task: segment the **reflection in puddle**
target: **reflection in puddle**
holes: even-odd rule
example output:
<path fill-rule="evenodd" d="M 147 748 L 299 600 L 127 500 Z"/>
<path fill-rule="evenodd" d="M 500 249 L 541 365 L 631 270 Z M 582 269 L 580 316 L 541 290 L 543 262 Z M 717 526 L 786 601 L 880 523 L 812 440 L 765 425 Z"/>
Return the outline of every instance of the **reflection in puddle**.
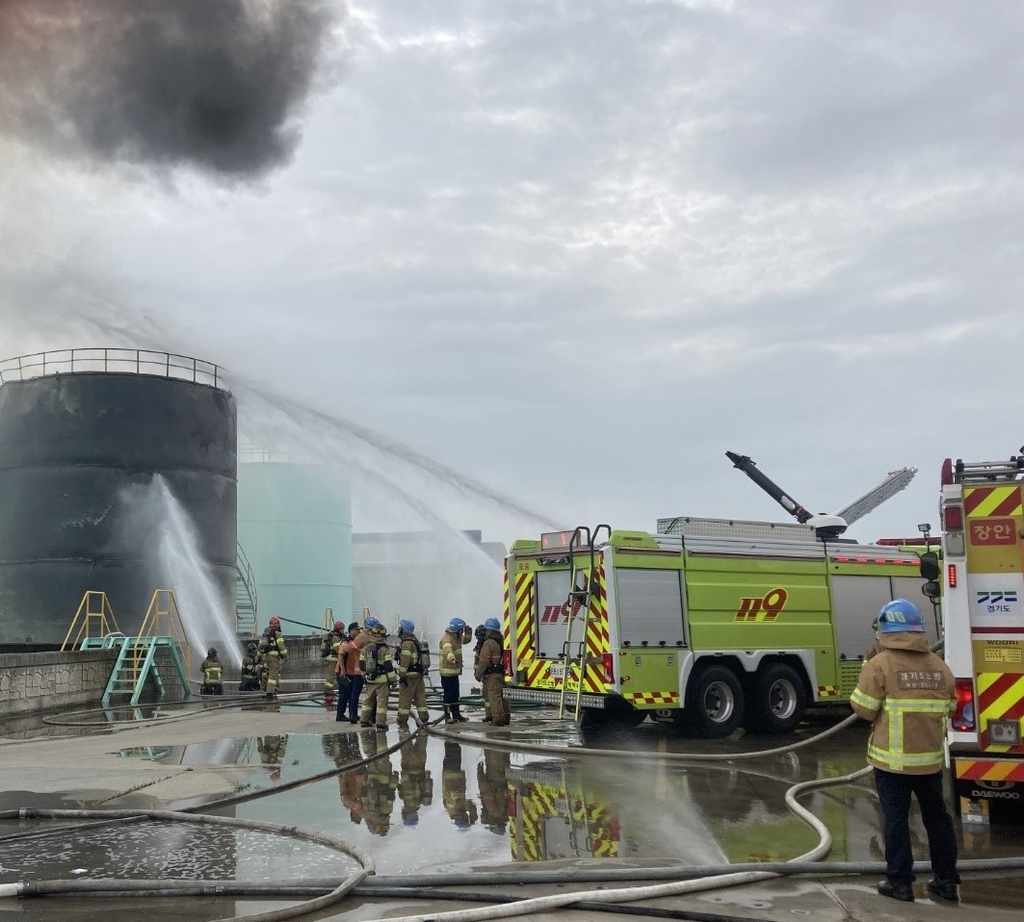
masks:
<path fill-rule="evenodd" d="M 286 734 L 218 739 L 186 746 L 122 749 L 120 755 L 179 765 L 236 766 L 233 778 L 237 792 L 284 785 L 364 759 L 365 764 L 354 770 L 247 801 L 231 808 L 236 816 L 330 832 L 371 852 L 383 874 L 500 863 L 587 859 L 669 859 L 691 864 L 788 860 L 805 852 L 818 841 L 814 832 L 785 808 L 784 792 L 798 780 L 845 775 L 863 766 L 863 733 L 851 732 L 801 750 L 747 763 L 648 764 L 621 760 L 592 759 L 570 762 L 554 757 L 482 748 L 420 733 L 396 753 L 385 752 L 399 740 L 393 728 L 386 734 L 371 730 L 321 734 Z M 830 829 L 834 842 L 830 860 L 881 861 L 881 816 L 869 778 L 854 785 L 814 792 L 802 800 Z M 707 751 L 713 744 L 674 737 L 662 727 L 650 726 L 614 741 L 638 750 Z M 583 745 L 574 729 L 555 722 L 527 721 L 509 732 L 516 738 Z M 278 845 L 270 849 L 232 849 L 232 861 L 243 876 L 266 871 Z M 963 837 L 970 855 L 1006 854 L 996 832 Z M 912 823 L 914 848 L 925 849 L 924 829 Z M 729 739 L 722 747 L 751 748 L 759 741 Z"/>

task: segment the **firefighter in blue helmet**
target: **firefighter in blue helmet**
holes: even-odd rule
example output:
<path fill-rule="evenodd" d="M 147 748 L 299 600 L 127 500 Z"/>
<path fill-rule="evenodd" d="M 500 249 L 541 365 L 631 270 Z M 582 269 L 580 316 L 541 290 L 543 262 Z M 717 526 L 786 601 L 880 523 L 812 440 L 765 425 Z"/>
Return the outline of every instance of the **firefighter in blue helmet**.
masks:
<path fill-rule="evenodd" d="M 407 619 L 401 619 L 399 627 L 399 641 L 395 662 L 399 685 L 399 700 L 397 714 L 397 723 L 400 728 L 407 728 L 413 705 L 417 712 L 417 722 L 422 726 L 427 724 L 429 720 L 424 683 L 425 665 L 413 622 Z"/>
<path fill-rule="evenodd" d="M 509 724 L 509 714 L 503 698 L 503 692 L 505 681 L 503 639 L 500 622 L 492 616 L 483 622 L 484 639 L 477 652 L 474 667 L 474 677 L 481 682 L 483 696 L 487 705 L 484 722 L 493 722 L 493 726 L 503 726 Z"/>
<path fill-rule="evenodd" d="M 464 722 L 468 719 L 462 716 L 460 710 L 460 678 L 463 668 L 462 646 L 469 643 L 473 638 L 473 632 L 463 619 L 455 617 L 451 619 L 440 641 L 438 670 L 441 677 L 442 689 L 442 702 L 444 709 L 446 723 Z"/>
<path fill-rule="evenodd" d="M 931 896 L 954 902 L 958 900 L 957 845 L 953 824 L 944 804 L 942 778 L 947 720 L 956 703 L 954 677 L 946 664 L 929 649 L 921 614 L 916 605 L 904 599 L 897 599 L 881 607 L 877 628 L 880 651 L 863 663 L 856 689 L 849 700 L 856 714 L 872 723 L 867 753 L 884 816 L 886 878 L 877 887 L 879 894 L 904 902 L 913 902 L 913 860 L 909 827 L 911 795 L 917 797 L 927 835 L 933 876 L 926 885 Z"/>
<path fill-rule="evenodd" d="M 364 676 L 364 692 L 359 714 L 360 726 L 367 727 L 374 723 L 377 729 L 386 729 L 389 690 L 398 682 L 387 643 L 387 630 L 376 618 L 370 617 L 364 622 L 364 626 L 369 629 L 369 639 L 365 645 L 360 648 L 360 668 Z"/>

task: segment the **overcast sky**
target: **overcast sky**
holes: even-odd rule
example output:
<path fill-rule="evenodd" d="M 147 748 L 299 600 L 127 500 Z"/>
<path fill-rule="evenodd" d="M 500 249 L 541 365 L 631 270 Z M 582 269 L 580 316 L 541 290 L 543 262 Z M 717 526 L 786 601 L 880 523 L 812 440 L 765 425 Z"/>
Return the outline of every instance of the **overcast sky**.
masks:
<path fill-rule="evenodd" d="M 0 220 L 0 353 L 122 343 L 183 351 L 228 367 L 251 414 L 253 389 L 280 398 L 278 431 L 303 427 L 313 448 L 356 465 L 356 530 L 436 524 L 483 529 L 486 540 L 528 537 L 546 522 L 653 529 L 658 516 L 695 515 L 788 520 L 782 511 L 723 457 L 727 449 L 747 454 L 810 510 L 835 511 L 899 466 L 921 470 L 911 487 L 850 530 L 862 538 L 915 533 L 918 522 L 935 522 L 939 466 L 946 455 L 974 460 L 1010 456 L 1024 441 L 1017 405 L 1024 322 L 1019 302 L 1024 218 L 1024 8 L 1017 2 L 657 2 L 570 2 L 281 3 L 248 10 L 242 0 L 203 1 L 204 29 L 188 28 L 197 3 L 154 4 L 96 0 L 94 21 L 85 22 L 69 0 L 0 0 Z M 165 111 L 213 89 L 253 100 L 236 132 L 230 97 L 203 109 L 202 137 L 183 136 Z M 366 442 L 396 441 L 424 456 L 397 462 Z M 246 62 L 237 73 L 219 66 L 221 51 Z M 181 23 L 160 24 L 168 8 L 181 11 Z M 257 24 L 245 32 L 233 17 L 250 15 Z M 506 510 L 483 486 L 519 505 Z M 452 470 L 474 481 L 458 491 Z"/>

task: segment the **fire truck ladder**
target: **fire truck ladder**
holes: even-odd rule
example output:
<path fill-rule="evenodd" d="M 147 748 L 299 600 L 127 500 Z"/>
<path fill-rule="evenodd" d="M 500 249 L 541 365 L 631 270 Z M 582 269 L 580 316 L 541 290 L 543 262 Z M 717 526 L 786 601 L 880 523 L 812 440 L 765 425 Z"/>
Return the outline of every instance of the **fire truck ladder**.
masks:
<path fill-rule="evenodd" d="M 591 600 L 598 581 L 595 548 L 599 537 L 604 530 L 610 539 L 610 525 L 600 523 L 592 532 L 587 526 L 579 526 L 574 530 L 569 548 L 570 584 L 566 605 L 568 611 L 566 639 L 562 648 L 562 683 L 560 691 L 558 718 L 563 718 L 565 711 L 566 693 L 573 663 L 577 664 L 578 670 L 574 719 L 579 722 L 581 715 L 581 700 L 587 662 L 587 635 L 591 619 Z M 583 628 L 578 643 L 576 658 L 572 658 L 573 627 L 577 618 L 581 613 L 583 620 Z M 581 543 L 585 537 L 586 545 Z"/>
<path fill-rule="evenodd" d="M 990 462 L 964 462 L 958 458 L 953 469 L 956 483 L 973 483 L 1019 479 L 1024 473 L 1024 454 L 1020 456 L 1013 456 L 1006 461 Z M 1024 452 L 1024 446 L 1020 450 Z"/>

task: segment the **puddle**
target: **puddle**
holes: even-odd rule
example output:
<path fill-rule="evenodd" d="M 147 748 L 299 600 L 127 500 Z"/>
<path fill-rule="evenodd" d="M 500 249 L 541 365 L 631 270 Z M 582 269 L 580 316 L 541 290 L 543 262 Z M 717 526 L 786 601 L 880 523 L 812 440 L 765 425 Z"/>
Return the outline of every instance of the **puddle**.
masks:
<path fill-rule="evenodd" d="M 487 749 L 482 725 L 466 724 L 464 729 L 480 733 L 481 745 L 467 745 L 420 733 L 396 754 L 383 751 L 399 739 L 394 726 L 385 735 L 374 730 L 230 737 L 182 746 L 122 748 L 118 754 L 168 765 L 235 767 L 238 793 L 282 786 L 364 758 L 368 763 L 359 769 L 221 809 L 223 814 L 331 833 L 373 854 L 380 875 L 556 860 L 668 859 L 695 864 L 788 860 L 814 847 L 818 837 L 784 807 L 785 790 L 801 779 L 843 776 L 864 766 L 864 732 L 858 727 L 804 749 L 746 763 L 653 764 L 607 759 L 568 761 L 552 756 Z M 310 844 L 217 829 L 140 825 L 128 831 L 87 832 L 63 839 L 5 842 L 3 866 L 42 877 L 66 877 L 79 867 L 96 876 L 199 876 L 253 880 L 332 877 L 337 857 L 313 858 Z M 882 861 L 881 815 L 870 777 L 852 785 L 812 793 L 801 801 L 830 828 L 834 841 L 829 861 Z M 649 724 L 613 738 L 580 736 L 574 727 L 530 716 L 501 731 L 504 738 L 641 751 L 663 750 L 684 753 L 762 749 L 779 741 L 757 736 L 713 742 L 681 736 L 665 725 Z M 1024 854 L 1024 831 L 1004 828 L 960 829 L 963 857 L 1001 857 Z M 925 834 L 916 810 L 912 824 L 913 847 L 920 858 L 927 854 Z M 824 720 L 801 731 L 808 737 L 830 725 Z M 0 834 L 27 827 L 16 822 L 0 828 Z M 21 793 L 17 806 L 35 800 Z M 986 892 L 965 884 L 965 894 Z M 0 881 L 16 879 L 0 871 Z"/>

